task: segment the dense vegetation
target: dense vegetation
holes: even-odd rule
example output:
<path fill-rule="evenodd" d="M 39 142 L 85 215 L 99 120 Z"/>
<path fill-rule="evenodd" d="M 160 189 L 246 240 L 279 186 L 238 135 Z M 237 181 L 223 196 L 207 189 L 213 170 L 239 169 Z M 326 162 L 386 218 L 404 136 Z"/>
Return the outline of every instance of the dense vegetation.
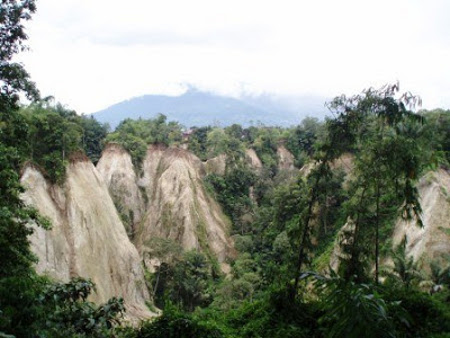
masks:
<path fill-rule="evenodd" d="M 328 104 L 335 117 L 322 122 L 310 118 L 291 128 L 233 125 L 224 129 L 211 127 L 193 128 L 185 133 L 189 139 L 183 139 L 183 128 L 176 122 L 167 122 L 164 115 L 148 120 L 125 120 L 109 135 L 107 127 L 94 120 L 39 98 L 39 93 L 21 65 L 12 62 L 13 55 L 20 51 L 26 38 L 22 24 L 35 10 L 35 2 L 30 0 L 2 2 L 0 9 L 0 176 L 0 337 L 37 337 L 307 337 L 448 337 L 450 333 L 450 271 L 449 256 L 430 262 L 430 274 L 420 273 L 418 264 L 405 254 L 405 242 L 393 249 L 389 241 L 396 218 L 415 219 L 420 224 L 420 207 L 416 182 L 427 171 L 439 167 L 450 168 L 450 111 L 413 112 L 417 98 L 410 95 L 398 96 L 398 86 L 388 86 L 379 90 L 367 90 L 353 97 L 341 96 Z M 225 153 L 227 166 L 224 175 L 210 174 L 205 177 L 205 184 L 232 221 L 235 244 L 239 254 L 231 263 L 231 273 L 225 277 L 214 259 L 200 252 L 183 252 L 177 243 L 156 238 L 152 246 L 163 262 L 155 272 L 146 275 L 156 305 L 164 310 L 162 315 L 137 327 L 119 325 L 124 309 L 123 300 L 114 298 L 99 307 L 88 302 L 87 297 L 95 289 L 91 281 L 79 279 L 63 284 L 38 276 L 33 267 L 35 259 L 29 248 L 30 222 L 48 228 L 50 223 L 21 201 L 20 170 L 29 162 L 40 167 L 52 182 L 63 184 L 66 167 L 73 153 L 84 152 L 95 164 L 105 142 L 117 142 L 129 151 L 138 170 L 149 144 L 180 145 L 187 142 L 187 147 L 204 161 Z M 277 151 L 282 144 L 294 155 L 296 168 L 306 165 L 302 172 L 280 170 Z M 336 237 L 341 245 L 341 264 L 335 273 L 328 266 Z M 250 148 L 255 150 L 262 163 L 262 168 L 252 167 L 245 151 Z M 345 155 L 352 160 L 351 172 L 337 164 L 337 159 Z M 25 94 L 32 102 L 28 107 L 19 107 L 19 93 Z M 393 266 L 381 268 L 381 257 L 392 256 Z M 438 285 L 444 289 L 430 294 Z"/>

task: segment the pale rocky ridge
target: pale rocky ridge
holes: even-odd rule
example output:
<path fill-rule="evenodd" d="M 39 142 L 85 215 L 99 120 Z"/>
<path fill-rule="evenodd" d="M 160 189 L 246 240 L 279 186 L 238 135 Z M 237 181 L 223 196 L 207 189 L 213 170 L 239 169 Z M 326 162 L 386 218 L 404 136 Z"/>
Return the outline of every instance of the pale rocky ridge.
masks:
<path fill-rule="evenodd" d="M 450 256 L 450 173 L 442 169 L 434 172 L 430 172 L 421 178 L 418 187 L 420 195 L 420 200 L 423 212 L 422 217 L 423 227 L 418 226 L 415 221 L 409 221 L 399 220 L 395 227 L 393 238 L 393 245 L 396 246 L 406 237 L 406 255 L 413 257 L 414 261 L 419 261 L 426 266 L 433 260 L 444 261 Z"/>
<path fill-rule="evenodd" d="M 36 229 L 30 239 L 32 251 L 37 255 L 39 261 L 36 267 L 38 273 L 45 274 L 59 281 L 67 282 L 70 278 L 78 276 L 91 279 L 96 285 L 96 292 L 89 298 L 96 303 L 102 303 L 114 296 L 124 298 L 128 316 L 132 317 L 145 318 L 153 315 L 145 305 L 150 299 L 145 283 L 140 257 L 136 249 L 129 240 L 103 179 L 91 162 L 86 159 L 73 161 L 67 168 L 65 183 L 61 186 L 50 184 L 36 168 L 29 166 L 25 168 L 21 181 L 26 189 L 22 196 L 26 204 L 36 207 L 40 213 L 52 221 L 52 230 Z"/>
<path fill-rule="evenodd" d="M 130 155 L 118 144 L 110 143 L 107 148 L 107 151 L 105 151 L 97 164 L 97 169 L 109 188 L 109 191 L 118 211 L 127 221 L 125 225 L 131 228 L 126 230 L 129 234 L 133 235 L 138 223 L 142 219 L 145 208 L 145 202 L 142 193 L 136 184 L 137 178 Z"/>
<path fill-rule="evenodd" d="M 205 162 L 205 168 L 206 174 L 215 174 L 220 176 L 224 176 L 226 172 L 226 156 L 225 154 L 221 154 L 213 158 L 209 159 Z"/>
<path fill-rule="evenodd" d="M 256 150 L 249 148 L 251 149 L 246 149 L 245 153 L 245 157 L 247 162 L 250 167 L 251 168 L 257 172 L 259 172 L 262 170 L 263 166 L 261 161 L 255 151 Z"/>
<path fill-rule="evenodd" d="M 139 201 L 144 200 L 144 206 L 141 218 L 135 223 L 137 227 L 133 241 L 141 255 L 145 260 L 146 266 L 150 266 L 156 262 L 147 258 L 152 251 L 150 243 L 152 239 L 170 239 L 181 245 L 184 250 L 198 250 L 217 258 L 222 265 L 224 270 L 227 270 L 226 262 L 227 258 L 234 257 L 235 253 L 233 242 L 229 236 L 230 223 L 215 200 L 207 194 L 203 186 L 202 179 L 205 174 L 205 164 L 193 154 L 183 149 L 158 145 L 150 145 L 142 165 L 142 172 L 140 176 L 135 178 L 128 176 L 127 180 L 115 180 L 107 178 L 117 176 L 124 177 L 123 172 L 130 169 L 131 159 L 128 153 L 121 151 L 119 155 L 128 158 L 121 161 L 123 167 L 115 167 L 115 155 L 118 151 L 116 146 L 107 146 L 98 165 L 99 170 L 107 181 L 111 192 L 117 191 L 121 189 L 142 193 L 142 198 L 135 194 L 136 203 L 131 199 L 116 197 L 116 202 L 124 206 L 125 210 L 132 210 Z M 217 163 L 220 172 L 221 163 L 225 158 L 218 158 Z"/>
<path fill-rule="evenodd" d="M 281 144 L 277 147 L 278 165 L 279 170 L 294 170 L 295 168 L 295 164 L 294 166 L 295 159 L 292 153 L 288 151 L 284 145 Z"/>

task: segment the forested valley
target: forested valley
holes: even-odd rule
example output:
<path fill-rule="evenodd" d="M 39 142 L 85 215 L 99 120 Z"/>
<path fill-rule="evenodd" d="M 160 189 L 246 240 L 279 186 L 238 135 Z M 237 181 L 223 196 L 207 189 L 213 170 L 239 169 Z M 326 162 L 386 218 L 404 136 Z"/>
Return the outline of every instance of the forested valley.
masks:
<path fill-rule="evenodd" d="M 235 124 L 224 127 L 185 127 L 160 115 L 152 119 L 123 120 L 114 131 L 89 116 L 80 115 L 49 98 L 42 98 L 23 67 L 11 60 L 22 48 L 26 38 L 22 24 L 35 10 L 34 1 L 13 1 L 1 3 L 0 107 L 0 337 L 450 337 L 450 228 L 447 219 L 441 219 L 434 230 L 443 250 L 427 247 L 411 252 L 411 244 L 401 231 L 403 225 L 423 230 L 428 226 L 420 190 L 434 185 L 445 203 L 442 212 L 448 216 L 450 207 L 450 190 L 441 181 L 450 182 L 450 111 L 441 109 L 429 111 L 420 109 L 420 97 L 400 91 L 398 84 L 367 90 L 352 96 L 340 96 L 325 104 L 332 116 L 322 121 L 310 117 L 289 128 L 260 125 L 245 127 Z M 150 299 L 147 305 L 157 316 L 143 319 L 127 317 L 126 305 L 119 295 L 102 304 L 92 302 L 89 296 L 97 290 L 88 275 L 62 282 L 36 272 L 37 257 L 31 250 L 29 238 L 36 226 L 49 230 L 55 225 L 20 198 L 25 190 L 19 181 L 26 167 L 36 168 L 51 185 L 64 187 L 70 163 L 80 160 L 98 163 L 104 150 L 112 143 L 131 156 L 136 178 L 144 177 L 146 153 L 151 146 L 190 152 L 202 166 L 202 183 L 208 197 L 218 202 L 228 221 L 233 249 L 221 262 L 207 243 L 208 237 L 199 225 L 196 229 L 200 244 L 197 250 L 187 250 L 171 238 L 155 238 L 147 244 L 149 260 L 142 259 L 145 283 Z M 140 232 L 133 221 L 135 214 L 116 203 L 117 211 L 132 244 L 136 242 Z M 28 96 L 29 104 L 20 104 L 19 95 Z M 145 264 L 155 257 L 158 262 L 151 268 Z M 166 223 L 173 215 L 163 213 Z"/>

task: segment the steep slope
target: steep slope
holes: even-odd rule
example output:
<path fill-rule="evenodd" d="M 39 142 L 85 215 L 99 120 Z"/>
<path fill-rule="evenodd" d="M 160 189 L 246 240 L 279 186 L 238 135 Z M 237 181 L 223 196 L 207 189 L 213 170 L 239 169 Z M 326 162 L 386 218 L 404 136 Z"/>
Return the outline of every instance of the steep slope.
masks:
<path fill-rule="evenodd" d="M 416 262 L 422 258 L 425 263 L 435 259 L 447 259 L 450 254 L 450 174 L 442 169 L 438 171 L 429 173 L 421 179 L 418 186 L 420 194 L 421 202 L 423 213 L 422 218 L 423 224 L 422 228 L 418 226 L 412 221 L 407 222 L 401 220 L 397 222 L 394 233 L 393 244 L 396 245 L 406 236 L 407 241 L 406 254 L 412 256 Z"/>
<path fill-rule="evenodd" d="M 213 158 L 209 159 L 205 162 L 205 168 L 206 174 L 214 174 L 222 176 L 225 175 L 226 169 L 226 160 L 227 158 L 225 154 L 221 154 Z"/>
<path fill-rule="evenodd" d="M 182 149 L 168 148 L 163 153 L 158 164 L 156 172 L 147 170 L 143 173 L 147 183 L 153 181 L 153 184 L 144 186 L 150 201 L 145 219 L 142 225 L 138 247 L 145 246 L 145 241 L 153 237 L 169 238 L 181 244 L 185 250 L 198 249 L 214 254 L 223 263 L 228 255 L 232 254 L 232 243 L 227 234 L 228 224 L 218 205 L 204 190 L 201 177 L 203 168 L 202 163 L 197 157 Z M 150 167 L 150 162 L 155 156 L 151 147 L 144 163 L 144 168 Z M 159 148 L 155 152 L 160 153 Z"/>
<path fill-rule="evenodd" d="M 141 255 L 147 258 L 146 252 L 152 252 L 151 241 L 157 239 L 170 239 L 181 245 L 184 250 L 197 249 L 215 257 L 222 263 L 229 257 L 234 255 L 233 243 L 228 235 L 228 221 L 222 212 L 220 207 L 205 191 L 202 182 L 202 178 L 205 174 L 204 165 L 196 156 L 183 149 L 152 145 L 148 150 L 142 166 L 142 176 L 133 181 L 129 176 L 126 185 L 130 191 L 142 191 L 145 211 L 138 222 L 134 241 Z M 129 169 L 114 167 L 115 157 L 130 156 L 124 155 L 114 147 L 107 147 L 98 165 L 101 172 L 108 181 L 108 177 L 121 176 L 122 172 Z M 133 199 L 126 199 L 116 195 L 116 204 L 120 203 L 128 210 L 133 209 Z M 109 191 L 118 191 L 124 186 L 120 180 L 109 180 Z M 121 164 L 128 166 L 130 162 L 123 160 Z"/>
<path fill-rule="evenodd" d="M 52 220 L 53 228 L 48 231 L 38 228 L 31 237 L 31 245 L 39 260 L 37 271 L 62 281 L 68 281 L 70 277 L 79 276 L 92 279 L 96 286 L 96 290 L 91 299 L 95 302 L 104 302 L 116 295 L 124 298 L 129 315 L 141 318 L 151 316 L 144 303 L 149 299 L 137 250 L 129 241 L 104 182 L 92 163 L 87 160 L 76 160 L 67 167 L 67 177 L 63 186 L 50 185 L 38 170 L 30 166 L 26 168 L 22 177 L 22 183 L 27 189 L 23 196 L 25 202 L 36 207 L 40 213 Z"/>
<path fill-rule="evenodd" d="M 131 238 L 135 231 L 138 222 L 142 219 L 145 208 L 144 199 L 140 190 L 136 183 L 137 179 L 131 157 L 122 147 L 117 144 L 112 143 L 107 145 L 97 165 L 97 169 L 105 181 L 118 211 L 127 229 L 126 229 Z"/>
<path fill-rule="evenodd" d="M 255 172 L 259 172 L 262 170 L 263 166 L 261 161 L 255 151 L 255 150 L 250 148 L 245 150 L 245 157 L 248 164 Z"/>
<path fill-rule="evenodd" d="M 293 155 L 286 149 L 284 145 L 280 145 L 277 147 L 278 165 L 279 170 L 291 170 L 295 169 L 294 163 L 295 159 Z"/>

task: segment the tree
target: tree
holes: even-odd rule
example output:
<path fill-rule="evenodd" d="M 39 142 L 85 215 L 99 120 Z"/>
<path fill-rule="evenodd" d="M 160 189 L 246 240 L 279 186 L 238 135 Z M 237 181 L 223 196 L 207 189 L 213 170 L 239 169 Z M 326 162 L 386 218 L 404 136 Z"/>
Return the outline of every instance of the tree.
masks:
<path fill-rule="evenodd" d="M 82 127 L 83 132 L 82 139 L 82 145 L 84 150 L 86 154 L 91 160 L 95 164 L 99 161 L 103 147 L 103 141 L 108 133 L 109 126 L 105 124 L 100 124 L 92 115 L 89 117 L 83 114 L 80 119 L 80 123 Z"/>
<path fill-rule="evenodd" d="M 84 131 L 75 112 L 71 112 L 58 105 L 54 107 L 39 102 L 28 107 L 21 112 L 28 124 L 28 136 L 29 152 L 27 155 L 30 160 L 44 169 L 47 177 L 54 183 L 63 183 L 65 176 L 65 172 L 68 160 L 70 154 L 82 148 L 82 136 Z"/>
<path fill-rule="evenodd" d="M 30 99 L 38 99 L 38 92 L 34 84 L 29 79 L 29 75 L 20 64 L 12 62 L 13 56 L 25 48 L 24 43 L 26 36 L 23 25 L 23 21 L 29 20 L 36 8 L 33 0 L 26 1 L 2 1 L 0 5 L 0 177 L 0 255 L 2 262 L 0 269 L 0 309 L 1 313 L 0 332 L 15 333 L 27 333 L 24 327 L 34 320 L 36 314 L 33 309 L 32 302 L 36 292 L 35 274 L 31 264 L 36 260 L 29 247 L 28 236 L 32 231 L 28 225 L 32 222 L 43 225 L 49 225 L 37 214 L 36 210 L 26 207 L 19 197 L 23 190 L 20 184 L 19 177 L 19 171 L 27 145 L 28 130 L 25 121 L 17 112 L 20 92 L 24 94 Z"/>
<path fill-rule="evenodd" d="M 114 297 L 104 304 L 97 306 L 87 301 L 88 296 L 95 290 L 95 286 L 91 281 L 80 278 L 73 278 L 69 283 L 58 283 L 50 284 L 44 291 L 39 299 L 39 304 L 44 310 L 42 314 L 43 318 L 42 323 L 37 329 L 39 336 L 52 336 L 101 337 L 114 336 L 114 327 L 119 324 L 119 318 L 125 311 L 123 299 L 118 299 Z"/>
<path fill-rule="evenodd" d="M 351 281 L 349 282 L 332 273 L 330 277 L 325 277 L 312 273 L 307 273 L 302 276 L 303 279 L 309 276 L 314 276 L 316 285 L 324 296 L 321 301 L 324 313 L 318 321 L 327 328 L 326 333 L 326 337 L 396 337 L 396 332 L 388 312 L 388 304 L 380 296 L 374 288 L 367 284 L 358 284 Z"/>
<path fill-rule="evenodd" d="M 12 0 L 10 1 L 2 1 L 0 5 L 0 102 L 0 109 L 3 113 L 7 108 L 15 108 L 19 99 L 18 93 L 22 92 L 30 99 L 38 99 L 39 95 L 34 83 L 30 81 L 29 75 L 21 64 L 12 62 L 13 56 L 19 52 L 26 49 L 24 42 L 27 38 L 24 28 L 23 21 L 31 20 L 31 16 L 36 10 L 35 0 Z"/>
<path fill-rule="evenodd" d="M 386 275 L 394 280 L 400 282 L 406 287 L 404 288 L 409 289 L 411 285 L 414 281 L 419 282 L 425 278 L 421 273 L 417 262 L 414 262 L 413 257 L 406 255 L 406 247 L 407 241 L 405 237 L 402 241 L 392 252 L 392 257 L 394 265 L 391 272 L 390 270 Z"/>
<path fill-rule="evenodd" d="M 20 194 L 23 190 L 19 181 L 19 171 L 24 149 L 28 131 L 24 122 L 17 112 L 17 106 L 19 98 L 19 93 L 24 93 L 30 98 L 38 98 L 38 93 L 34 85 L 29 79 L 28 75 L 22 66 L 11 61 L 14 55 L 25 48 L 23 41 L 27 38 L 22 24 L 23 20 L 29 20 L 35 9 L 34 1 L 3 1 L 0 6 L 0 141 L 0 173 L 1 177 L 0 184 L 0 239 L 3 265 L 0 269 L 0 278 L 6 278 L 21 272 L 28 273 L 33 257 L 29 249 L 27 236 L 32 232 L 26 225 L 31 219 L 39 222 L 39 218 L 35 210 L 25 207 L 20 198 Z"/>
<path fill-rule="evenodd" d="M 156 270 L 155 293 L 157 297 L 156 301 L 159 306 L 165 307 L 167 301 L 177 304 L 185 310 L 191 312 L 198 306 L 204 306 L 211 302 L 209 290 L 212 281 L 211 266 L 206 257 L 202 253 L 192 250 L 187 252 L 183 253 L 181 257 L 173 257 L 171 261 L 163 262 Z M 168 297 L 162 301 L 160 296 Z"/>
<path fill-rule="evenodd" d="M 398 84 L 384 87 L 379 90 L 369 89 L 360 94 L 350 98 L 342 96 L 335 99 L 328 105 L 337 118 L 328 124 L 329 137 L 334 138 L 339 135 L 343 141 L 338 149 L 330 150 L 335 153 L 344 149 L 351 150 L 355 156 L 355 168 L 349 194 L 358 197 L 350 199 L 347 204 L 348 215 L 353 225 L 349 249 L 350 258 L 346 267 L 346 274 L 349 279 L 359 267 L 363 256 L 374 257 L 375 269 L 375 283 L 379 282 L 380 228 L 392 227 L 393 220 L 400 214 L 405 219 L 416 218 L 420 224 L 420 206 L 418 192 L 415 186 L 422 169 L 420 143 L 416 142 L 421 133 L 422 117 L 411 110 L 420 99 L 408 93 L 402 95 L 399 99 L 394 98 L 399 90 Z M 374 253 L 370 254 L 371 246 L 366 243 L 374 243 Z"/>

